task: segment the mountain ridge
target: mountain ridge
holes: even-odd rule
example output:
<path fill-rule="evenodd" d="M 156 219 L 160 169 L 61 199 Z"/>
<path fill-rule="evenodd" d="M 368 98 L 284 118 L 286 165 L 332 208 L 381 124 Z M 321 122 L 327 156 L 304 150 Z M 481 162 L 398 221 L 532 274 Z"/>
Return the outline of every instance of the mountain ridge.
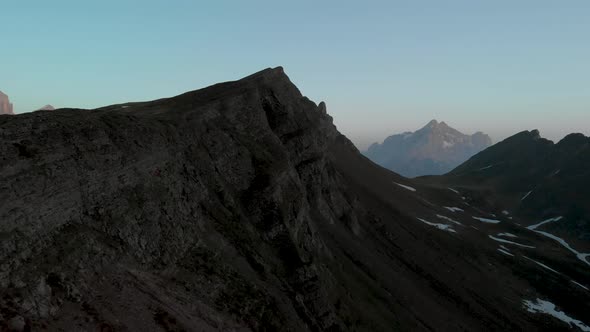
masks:
<path fill-rule="evenodd" d="M 590 212 L 585 201 L 589 196 L 590 174 L 586 171 L 590 166 L 590 137 L 577 133 L 569 134 L 556 143 L 542 137 L 537 129 L 518 133 L 474 156 L 442 178 L 451 185 L 484 188 L 490 189 L 490 202 L 496 196 L 497 201 L 490 204 L 501 204 L 515 214 L 530 220 L 543 219 L 556 214 L 564 216 L 565 220 L 561 223 L 548 225 L 549 229 L 575 242 L 582 248 L 590 248 Z"/>
<path fill-rule="evenodd" d="M 245 78 L 154 101 L 112 105 L 93 110 L 65 109 L 0 117 L 0 199 L 7 204 L 0 205 L 0 328 L 5 321 L 22 321 L 28 329 L 103 330 L 380 331 L 403 330 L 566 330 L 569 324 L 528 310 L 525 301 L 550 300 L 571 316 L 582 320 L 590 309 L 588 295 L 576 284 L 589 285 L 588 268 L 567 250 L 505 218 L 489 224 L 490 213 L 462 201 L 470 192 L 454 191 L 400 176 L 368 161 L 334 125 L 324 103 L 315 104 L 303 95 L 281 69 L 268 69 Z M 518 237 L 519 246 L 503 243 L 512 257 L 502 253 L 496 238 L 507 231 Z M 560 271 L 558 276 L 525 256 Z"/>

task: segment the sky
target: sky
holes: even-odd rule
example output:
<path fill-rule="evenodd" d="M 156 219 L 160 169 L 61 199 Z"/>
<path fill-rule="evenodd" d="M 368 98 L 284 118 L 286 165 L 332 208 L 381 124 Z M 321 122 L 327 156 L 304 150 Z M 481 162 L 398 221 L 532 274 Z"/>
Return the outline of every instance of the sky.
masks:
<path fill-rule="evenodd" d="M 590 133 L 590 1 L 502 0 L 486 1 L 460 0 L 354 1 L 244 1 L 106 0 L 98 1 L 4 1 L 0 13 L 0 90 L 9 95 L 17 113 L 27 112 L 51 103 L 55 107 L 94 108 L 111 104 L 168 97 L 223 81 L 235 80 L 268 67 L 281 66 L 302 92 L 316 102 L 325 101 L 337 127 L 362 149 L 393 134 L 418 129 L 434 118 L 468 134 L 478 131 L 488 133 L 496 142 L 522 130 L 539 129 L 542 136 L 557 141 L 570 132 Z"/>

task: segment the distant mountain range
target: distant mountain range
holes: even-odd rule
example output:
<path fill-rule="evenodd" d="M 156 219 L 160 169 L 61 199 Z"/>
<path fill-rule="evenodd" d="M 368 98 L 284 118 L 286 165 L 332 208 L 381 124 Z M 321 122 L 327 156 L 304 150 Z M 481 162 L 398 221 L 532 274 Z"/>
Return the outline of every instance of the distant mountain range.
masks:
<path fill-rule="evenodd" d="M 439 175 L 447 173 L 477 153 L 492 145 L 491 137 L 481 132 L 470 135 L 466 135 L 449 126 L 444 122 L 439 122 L 432 120 L 424 127 L 414 132 L 407 132 L 387 137 L 382 144 L 374 143 L 363 154 L 374 162 L 407 177 L 413 177 L 425 175 Z"/>
<path fill-rule="evenodd" d="M 1 91 L 0 92 L 0 114 L 14 115 L 14 107 L 9 98 L 6 94 Z M 51 105 L 48 104 L 36 110 L 37 111 L 51 111 L 56 109 Z"/>
<path fill-rule="evenodd" d="M 52 111 L 56 109 L 51 105 L 50 106 L 49 104 L 44 106 L 39 109 L 36 110 L 38 111 Z"/>

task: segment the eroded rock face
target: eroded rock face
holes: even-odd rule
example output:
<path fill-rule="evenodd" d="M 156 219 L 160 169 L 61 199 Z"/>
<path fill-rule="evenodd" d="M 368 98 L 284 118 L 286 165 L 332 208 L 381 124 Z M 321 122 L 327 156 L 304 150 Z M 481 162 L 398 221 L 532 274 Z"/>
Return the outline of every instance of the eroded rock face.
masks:
<path fill-rule="evenodd" d="M 0 115 L 3 114 L 8 114 L 10 115 L 14 114 L 13 111 L 13 105 L 10 101 L 8 96 L 2 92 L 0 90 Z"/>

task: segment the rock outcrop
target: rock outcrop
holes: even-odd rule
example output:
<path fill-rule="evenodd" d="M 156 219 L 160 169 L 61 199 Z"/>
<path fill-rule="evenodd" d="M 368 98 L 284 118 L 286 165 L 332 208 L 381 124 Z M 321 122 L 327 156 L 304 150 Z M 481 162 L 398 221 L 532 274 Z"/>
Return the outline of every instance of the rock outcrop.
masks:
<path fill-rule="evenodd" d="M 450 127 L 444 122 L 433 120 L 420 130 L 391 136 L 384 140 L 382 144 L 374 143 L 364 154 L 371 160 L 380 165 L 407 177 L 414 177 L 424 175 L 438 175 L 447 173 L 477 153 L 490 146 L 492 142 L 489 136 L 479 132 L 472 135 L 466 135 Z"/>
<path fill-rule="evenodd" d="M 0 115 L 5 114 L 13 115 L 14 114 L 13 109 L 13 105 L 10 101 L 8 96 L 1 91 L 0 92 Z"/>

